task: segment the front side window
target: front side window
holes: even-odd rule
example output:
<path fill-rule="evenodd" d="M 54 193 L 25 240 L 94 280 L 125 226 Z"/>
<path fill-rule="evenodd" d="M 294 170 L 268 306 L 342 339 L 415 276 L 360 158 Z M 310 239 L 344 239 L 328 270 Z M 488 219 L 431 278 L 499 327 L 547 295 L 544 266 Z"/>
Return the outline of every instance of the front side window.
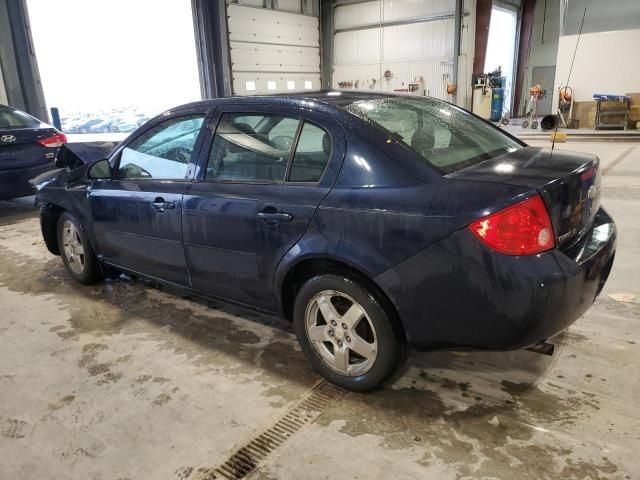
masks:
<path fill-rule="evenodd" d="M 268 114 L 227 114 L 222 115 L 215 133 L 206 171 L 206 178 L 227 181 L 270 182 L 283 182 L 288 161 L 300 120 L 295 118 Z"/>
<path fill-rule="evenodd" d="M 318 182 L 324 171 L 332 151 L 332 145 L 330 135 L 319 127 L 309 123 L 305 123 L 302 128 L 291 167 L 289 178 L 289 182 Z"/>
<path fill-rule="evenodd" d="M 388 134 L 416 152 L 426 161 L 446 174 L 488 159 L 522 148 L 520 144 L 486 122 L 450 104 L 435 99 L 407 97 L 387 97 L 355 102 L 345 107 L 348 111 L 386 131 Z"/>
<path fill-rule="evenodd" d="M 184 179 L 186 175 L 193 151 L 204 120 L 204 115 L 193 115 L 171 119 L 161 123 L 147 131 L 137 138 L 122 150 L 118 171 L 120 178 L 131 179 Z"/>

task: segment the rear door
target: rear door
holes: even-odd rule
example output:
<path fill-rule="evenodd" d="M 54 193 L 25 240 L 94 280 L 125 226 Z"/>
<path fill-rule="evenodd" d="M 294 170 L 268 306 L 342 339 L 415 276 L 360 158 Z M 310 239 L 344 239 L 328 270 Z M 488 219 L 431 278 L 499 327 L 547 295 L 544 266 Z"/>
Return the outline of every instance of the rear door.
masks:
<path fill-rule="evenodd" d="M 194 288 L 222 297 L 268 309 L 275 307 L 272 281 L 275 270 L 281 258 L 304 234 L 317 207 L 333 184 L 344 155 L 345 141 L 341 127 L 326 115 L 286 107 L 243 106 L 225 106 L 212 123 L 209 134 L 211 138 L 202 149 L 201 170 L 196 181 L 190 186 L 184 201 L 184 241 Z"/>
<path fill-rule="evenodd" d="M 182 197 L 193 169 L 192 158 L 196 159 L 206 116 L 204 112 L 184 115 L 165 120 L 147 129 L 119 149 L 113 158 L 114 178 L 107 180 L 94 180 L 89 193 L 92 219 L 100 253 L 107 262 L 140 273 L 181 285 L 190 285 L 188 271 L 182 241 Z"/>

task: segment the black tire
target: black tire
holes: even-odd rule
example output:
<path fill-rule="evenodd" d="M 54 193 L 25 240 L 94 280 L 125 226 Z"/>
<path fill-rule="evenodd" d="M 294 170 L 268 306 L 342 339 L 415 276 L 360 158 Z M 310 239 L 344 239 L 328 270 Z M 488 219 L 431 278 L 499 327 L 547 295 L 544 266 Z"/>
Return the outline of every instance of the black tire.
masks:
<path fill-rule="evenodd" d="M 531 124 L 531 128 L 533 129 L 537 129 L 538 127 L 538 123 L 537 121 L 533 121 Z"/>
<path fill-rule="evenodd" d="M 328 381 L 349 390 L 359 392 L 369 391 L 377 388 L 392 377 L 407 358 L 408 347 L 380 300 L 361 283 L 346 275 L 334 274 L 324 274 L 313 277 L 304 284 L 296 296 L 293 315 L 294 329 L 303 352 L 316 371 Z M 366 312 L 354 325 L 354 330 L 341 330 L 340 324 L 333 328 L 328 320 L 324 321 L 317 299 L 324 296 L 327 292 L 332 292 L 337 295 L 331 298 L 338 303 L 335 312 L 339 312 L 338 308 L 344 308 L 348 311 L 350 300 L 355 302 Z M 335 370 L 323 356 L 322 350 L 323 346 L 328 353 L 334 353 L 339 344 L 338 335 L 346 352 L 346 365 L 357 370 L 349 374 L 342 374 Z M 375 345 L 375 358 L 370 361 L 348 348 L 363 340 L 363 336 L 355 332 L 364 321 L 364 334 L 373 340 L 369 345 Z M 335 333 L 323 340 L 312 342 L 307 332 L 307 314 L 311 319 L 316 318 L 313 322 L 326 322 L 326 325 L 313 325 L 320 328 L 335 329 Z M 365 372 L 357 372 L 361 365 L 370 363 Z M 339 305 L 340 300 L 345 302 L 345 307 Z M 368 332 L 374 330 L 373 338 Z M 349 333 L 355 338 L 349 338 Z M 355 364 L 350 364 L 353 359 Z"/>
<path fill-rule="evenodd" d="M 97 283 L 103 279 L 102 272 L 97 258 L 91 246 L 86 232 L 77 218 L 68 212 L 63 212 L 58 219 L 57 230 L 57 236 L 60 254 L 66 269 L 71 278 L 79 283 L 86 285 Z M 75 247 L 65 247 L 69 242 L 65 239 L 65 235 L 70 235 L 78 239 L 84 253 L 75 255 L 71 252 Z M 71 233 L 64 233 L 70 223 L 76 230 Z"/>
<path fill-rule="evenodd" d="M 527 120 L 523 120 L 521 125 L 523 129 L 524 127 L 525 129 L 529 127 L 529 121 Z"/>

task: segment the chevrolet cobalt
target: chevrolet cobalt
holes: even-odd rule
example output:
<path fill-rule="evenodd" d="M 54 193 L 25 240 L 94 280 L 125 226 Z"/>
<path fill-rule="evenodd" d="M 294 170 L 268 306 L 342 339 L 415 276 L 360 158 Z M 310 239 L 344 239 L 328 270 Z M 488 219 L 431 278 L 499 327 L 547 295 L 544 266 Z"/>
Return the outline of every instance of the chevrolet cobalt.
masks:
<path fill-rule="evenodd" d="M 430 98 L 354 92 L 323 92 L 284 96 L 229 98 L 192 103 L 163 113 L 136 130 L 105 159 L 44 174 L 35 179 L 44 239 L 49 250 L 62 258 L 71 278 L 86 285 L 100 280 L 108 268 L 291 318 L 302 350 L 315 369 L 328 380 L 356 392 L 373 389 L 393 376 L 409 348 L 510 350 L 536 346 L 565 329 L 590 307 L 609 275 L 615 252 L 616 227 L 600 204 L 601 170 L 596 156 L 529 147 L 494 126 L 453 105 Z"/>

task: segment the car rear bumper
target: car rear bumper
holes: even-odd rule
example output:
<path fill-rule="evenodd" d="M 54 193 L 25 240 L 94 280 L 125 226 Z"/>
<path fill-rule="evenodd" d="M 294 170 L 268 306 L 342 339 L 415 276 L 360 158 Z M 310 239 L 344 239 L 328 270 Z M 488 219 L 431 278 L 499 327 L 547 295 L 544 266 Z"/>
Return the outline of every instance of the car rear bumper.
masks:
<path fill-rule="evenodd" d="M 555 250 L 535 256 L 507 256 L 492 251 L 484 246 L 466 229 L 461 230 L 431 247 L 378 276 L 375 280 L 395 305 L 405 328 L 409 342 L 419 350 L 443 348 L 508 350 L 527 347 L 553 336 L 567 327 L 588 310 L 603 287 L 611 270 L 616 248 L 616 230 L 614 222 L 601 208 L 596 217 L 593 228 L 575 245 L 566 251 Z"/>
<path fill-rule="evenodd" d="M 34 194 L 34 189 L 29 180 L 43 173 L 56 168 L 54 160 L 43 164 L 24 168 L 20 168 L 0 170 L 0 200 L 6 200 Z"/>

